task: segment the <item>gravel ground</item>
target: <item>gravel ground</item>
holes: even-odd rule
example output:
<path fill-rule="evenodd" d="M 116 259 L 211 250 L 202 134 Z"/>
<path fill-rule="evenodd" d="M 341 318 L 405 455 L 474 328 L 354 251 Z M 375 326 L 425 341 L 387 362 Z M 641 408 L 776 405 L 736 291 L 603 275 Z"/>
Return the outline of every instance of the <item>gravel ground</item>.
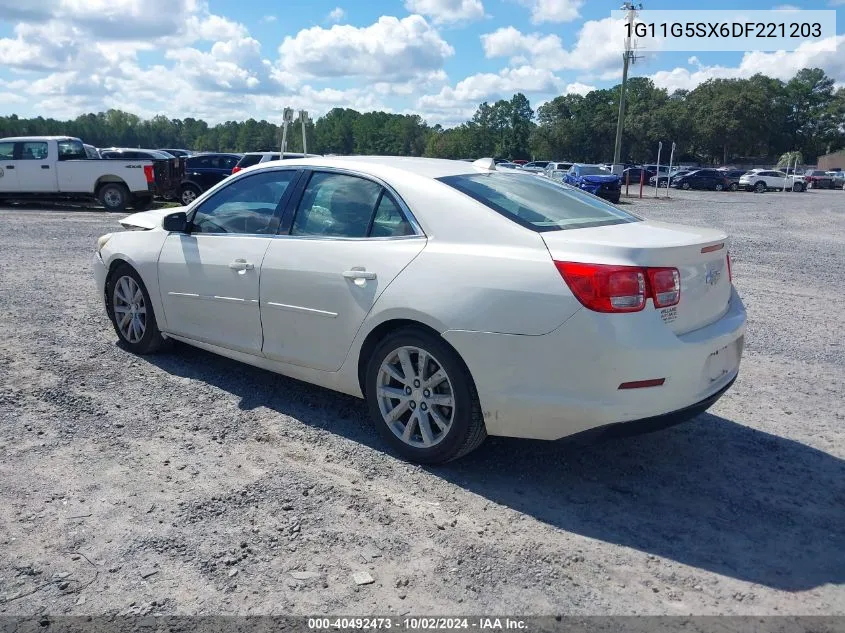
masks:
<path fill-rule="evenodd" d="M 180 345 L 167 354 L 137 359 L 120 348 L 95 291 L 89 265 L 96 236 L 115 229 L 117 217 L 93 210 L 16 208 L 0 214 L 0 614 L 178 613 L 183 614 L 486 614 L 845 614 L 845 438 L 842 298 L 845 294 L 845 192 L 814 191 L 801 194 L 768 194 L 673 192 L 672 200 L 623 200 L 624 206 L 650 218 L 723 228 L 733 235 L 734 280 L 749 309 L 747 346 L 739 381 L 719 403 L 692 422 L 654 434 L 588 446 L 570 442 L 546 443 L 491 438 L 477 453 L 445 467 L 422 468 L 394 459 L 371 428 L 362 402 Z"/>

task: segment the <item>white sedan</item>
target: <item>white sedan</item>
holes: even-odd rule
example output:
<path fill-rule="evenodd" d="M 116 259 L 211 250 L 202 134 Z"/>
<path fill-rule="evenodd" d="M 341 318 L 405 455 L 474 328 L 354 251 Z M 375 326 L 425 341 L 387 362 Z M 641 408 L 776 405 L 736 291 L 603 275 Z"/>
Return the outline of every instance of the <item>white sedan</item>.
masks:
<path fill-rule="evenodd" d="M 498 170 L 491 159 L 468 162 L 396 157 L 327 157 L 264 163 L 227 178 L 184 209 L 150 211 L 129 216 L 121 224 L 134 229 L 101 236 L 94 260 L 95 280 L 123 347 L 140 355 L 157 351 L 171 338 L 250 364 L 365 399 L 377 428 L 398 453 L 413 461 L 435 463 L 454 459 L 476 448 L 488 434 L 552 440 L 620 422 L 624 431 L 665 425 L 693 417 L 713 404 L 736 380 L 743 346 L 747 313 L 732 284 L 727 236 L 718 230 L 650 222 L 566 185 Z"/>

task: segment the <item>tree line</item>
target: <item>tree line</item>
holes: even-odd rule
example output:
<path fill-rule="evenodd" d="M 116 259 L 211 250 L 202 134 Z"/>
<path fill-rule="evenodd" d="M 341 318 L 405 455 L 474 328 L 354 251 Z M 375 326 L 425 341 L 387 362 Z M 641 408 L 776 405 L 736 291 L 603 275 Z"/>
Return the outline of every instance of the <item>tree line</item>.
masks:
<path fill-rule="evenodd" d="M 845 147 L 845 91 L 820 69 L 802 69 L 788 83 L 759 74 L 747 79 L 712 79 L 691 90 L 666 91 L 647 78 L 629 79 L 623 138 L 623 161 L 650 162 L 656 159 L 658 141 L 677 143 L 676 160 L 723 164 L 745 160 L 772 161 L 785 152 L 800 152 L 809 162 L 819 155 Z M 471 120 L 450 129 L 429 125 L 418 115 L 372 112 L 362 113 L 346 108 L 335 108 L 306 126 L 307 151 L 322 154 L 365 154 L 471 158 L 491 156 L 513 159 L 554 159 L 602 163 L 612 160 L 620 89 L 619 85 L 612 88 L 559 96 L 533 110 L 528 99 L 520 92 L 508 100 L 481 103 Z M 173 119 L 161 115 L 145 120 L 126 111 L 113 110 L 86 114 L 69 121 L 42 118 L 0 117 L 0 136 L 70 134 L 98 147 L 174 147 L 205 151 L 252 151 L 278 149 L 281 141 L 281 127 L 265 120 L 230 121 L 212 126 L 195 118 Z M 288 130 L 288 151 L 302 151 L 302 127 L 298 120 Z"/>

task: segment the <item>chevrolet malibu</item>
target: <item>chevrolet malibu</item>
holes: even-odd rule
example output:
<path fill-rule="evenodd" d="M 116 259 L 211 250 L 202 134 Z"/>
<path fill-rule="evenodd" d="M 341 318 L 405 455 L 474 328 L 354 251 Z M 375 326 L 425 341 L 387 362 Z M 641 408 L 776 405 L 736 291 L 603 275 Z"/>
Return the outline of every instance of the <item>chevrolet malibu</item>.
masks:
<path fill-rule="evenodd" d="M 377 429 L 398 454 L 415 462 L 436 463 L 458 458 L 479 446 L 488 434 L 552 440 L 609 425 L 628 430 L 660 427 L 696 416 L 717 400 L 737 378 L 747 314 L 732 284 L 727 236 L 722 231 L 647 221 L 568 185 L 498 170 L 491 159 L 468 162 L 396 157 L 326 157 L 264 163 L 229 177 L 184 208 L 139 212 L 121 221 L 129 229 L 99 237 L 94 266 L 98 290 L 123 347 L 140 355 L 154 352 L 173 340 L 364 399 Z"/>

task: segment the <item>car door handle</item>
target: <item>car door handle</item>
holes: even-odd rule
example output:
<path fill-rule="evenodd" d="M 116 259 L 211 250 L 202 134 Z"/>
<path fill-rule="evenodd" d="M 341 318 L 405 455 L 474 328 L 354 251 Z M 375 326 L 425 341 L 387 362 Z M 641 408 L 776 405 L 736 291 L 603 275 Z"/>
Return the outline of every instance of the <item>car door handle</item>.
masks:
<path fill-rule="evenodd" d="M 355 280 L 373 280 L 377 278 L 376 272 L 367 271 L 363 269 L 353 269 L 342 272 L 344 278 Z"/>
<path fill-rule="evenodd" d="M 233 270 L 239 271 L 254 270 L 254 264 L 248 262 L 244 259 L 236 259 L 228 264 L 228 267 Z"/>
<path fill-rule="evenodd" d="M 7 165 L 6 168 L 7 169 L 11 170 L 15 169 L 15 166 L 13 165 Z"/>

